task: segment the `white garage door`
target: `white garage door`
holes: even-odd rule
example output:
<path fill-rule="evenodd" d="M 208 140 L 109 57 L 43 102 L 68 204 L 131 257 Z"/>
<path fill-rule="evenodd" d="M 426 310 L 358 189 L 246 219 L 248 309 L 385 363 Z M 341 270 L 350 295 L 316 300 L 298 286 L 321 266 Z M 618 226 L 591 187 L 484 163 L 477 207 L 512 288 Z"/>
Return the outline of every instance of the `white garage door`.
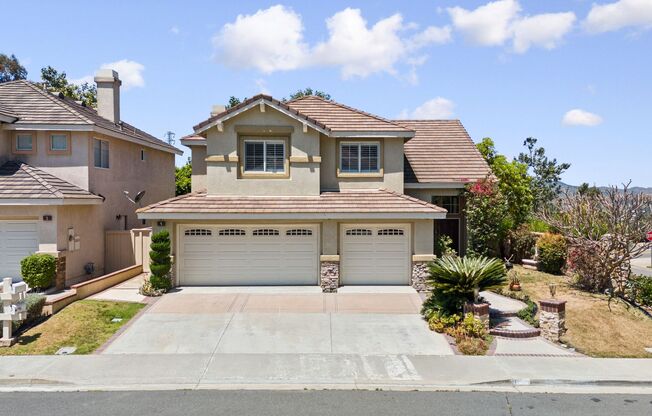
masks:
<path fill-rule="evenodd" d="M 257 285 L 318 285 L 318 226 L 279 226 L 265 225 L 260 226 L 183 226 L 180 230 L 181 261 L 180 266 L 180 285 L 217 285 L 234 286 Z"/>
<path fill-rule="evenodd" d="M 37 251 L 39 247 L 37 222 L 32 221 L 0 221 L 0 278 L 11 277 L 15 280 L 20 279 L 20 261 L 25 257 Z"/>
<path fill-rule="evenodd" d="M 342 226 L 342 239 L 341 262 L 342 284 L 347 285 L 409 285 L 410 261 L 410 252 L 409 225 L 370 226 L 364 225 Z"/>

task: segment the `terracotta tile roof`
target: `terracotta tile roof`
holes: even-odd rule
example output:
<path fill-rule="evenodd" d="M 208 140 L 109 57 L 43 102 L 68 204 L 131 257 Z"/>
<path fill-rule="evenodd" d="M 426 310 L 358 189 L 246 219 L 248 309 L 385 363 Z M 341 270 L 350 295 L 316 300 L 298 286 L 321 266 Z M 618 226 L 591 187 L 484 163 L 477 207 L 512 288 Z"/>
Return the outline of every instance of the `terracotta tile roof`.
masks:
<path fill-rule="evenodd" d="M 290 113 L 301 120 L 304 120 L 315 125 L 328 132 L 379 132 L 402 133 L 411 136 L 412 130 L 396 123 L 333 101 L 329 101 L 315 96 L 308 96 L 286 102 L 279 101 L 268 95 L 259 94 L 244 101 L 240 104 L 230 108 L 194 126 L 195 132 L 261 99 L 268 101 Z"/>
<path fill-rule="evenodd" d="M 64 199 L 87 200 L 102 200 L 102 198 L 46 172 L 21 162 L 17 161 L 8 161 L 0 167 L 0 199 Z"/>
<path fill-rule="evenodd" d="M 185 136 L 180 139 L 181 143 L 185 145 L 200 144 L 205 144 L 206 142 L 206 138 L 198 135 L 191 134 Z"/>
<path fill-rule="evenodd" d="M 404 150 L 406 160 L 404 174 L 405 183 L 450 182 L 469 182 L 484 178 L 490 173 L 489 167 L 459 120 L 397 120 L 396 122 L 415 131 L 416 135 L 405 143 Z"/>
<path fill-rule="evenodd" d="M 192 193 L 156 203 L 138 210 L 138 213 L 154 213 L 158 214 L 173 213 L 240 214 L 324 214 L 326 219 L 329 214 L 363 214 L 367 213 L 382 214 L 405 214 L 410 213 L 433 214 L 444 214 L 446 210 L 437 206 L 409 196 L 385 190 L 349 190 L 338 192 L 325 192 L 317 196 L 240 196 L 208 195 L 204 193 Z"/>
<path fill-rule="evenodd" d="M 412 129 L 404 127 L 399 124 L 375 115 L 332 101 L 327 100 L 316 96 L 306 96 L 286 103 L 289 107 L 305 115 L 318 121 L 327 126 L 330 131 L 365 131 L 372 132 L 376 131 L 389 132 L 403 132 L 410 133 Z"/>
<path fill-rule="evenodd" d="M 84 106 L 68 98 L 63 98 L 45 91 L 34 83 L 24 80 L 19 80 L 0 84 L 0 106 L 16 115 L 20 119 L 14 124 L 34 124 L 93 125 L 131 137 L 144 144 L 155 145 L 176 153 L 181 152 L 166 142 L 155 137 L 125 122 L 117 124 L 98 115 L 96 110 Z"/>

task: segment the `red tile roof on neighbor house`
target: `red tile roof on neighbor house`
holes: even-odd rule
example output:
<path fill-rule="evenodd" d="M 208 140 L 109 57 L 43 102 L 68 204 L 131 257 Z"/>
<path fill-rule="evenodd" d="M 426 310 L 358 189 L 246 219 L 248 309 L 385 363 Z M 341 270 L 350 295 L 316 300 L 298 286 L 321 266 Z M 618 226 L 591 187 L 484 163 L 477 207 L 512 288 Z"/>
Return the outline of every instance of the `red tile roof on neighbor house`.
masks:
<path fill-rule="evenodd" d="M 159 149 L 180 154 L 180 150 L 157 138 L 123 121 L 117 124 L 98 115 L 96 110 L 82 105 L 68 98 L 64 98 L 46 91 L 30 81 L 19 80 L 0 84 L 0 107 L 13 114 L 19 119 L 13 124 L 44 125 L 93 125 L 131 138 L 145 145 L 155 146 Z"/>
<path fill-rule="evenodd" d="M 347 132 L 368 132 L 372 133 L 385 132 L 391 134 L 401 134 L 409 137 L 413 136 L 413 131 L 394 122 L 385 119 L 339 103 L 314 96 L 308 96 L 286 102 L 279 101 L 268 95 L 259 94 L 246 100 L 239 104 L 211 117 L 195 126 L 194 130 L 198 132 L 225 117 L 253 104 L 262 99 L 286 111 L 298 119 L 312 124 L 328 133 Z"/>
<path fill-rule="evenodd" d="M 339 192 L 326 192 L 313 196 L 263 196 L 209 195 L 205 193 L 192 193 L 156 203 L 137 210 L 140 218 L 143 213 L 148 218 L 167 218 L 166 213 L 171 218 L 178 214 L 251 214 L 255 215 L 292 214 L 313 214 L 325 219 L 338 214 L 349 214 L 363 218 L 372 215 L 386 215 L 391 218 L 394 214 L 415 215 L 426 218 L 442 217 L 446 213 L 445 209 L 418 199 L 405 195 L 385 190 L 348 190 Z"/>
<path fill-rule="evenodd" d="M 404 150 L 406 161 L 405 166 L 404 179 L 406 183 L 464 183 L 476 181 L 485 177 L 490 174 L 490 169 L 486 162 L 477 149 L 463 125 L 459 120 L 395 120 L 400 124 L 415 131 L 416 135 L 405 143 Z"/>
<path fill-rule="evenodd" d="M 101 197 L 48 173 L 24 163 L 17 161 L 10 161 L 0 166 L 0 200 L 35 200 L 39 199 L 56 200 L 74 200 L 81 203 L 100 203 L 104 200 Z"/>

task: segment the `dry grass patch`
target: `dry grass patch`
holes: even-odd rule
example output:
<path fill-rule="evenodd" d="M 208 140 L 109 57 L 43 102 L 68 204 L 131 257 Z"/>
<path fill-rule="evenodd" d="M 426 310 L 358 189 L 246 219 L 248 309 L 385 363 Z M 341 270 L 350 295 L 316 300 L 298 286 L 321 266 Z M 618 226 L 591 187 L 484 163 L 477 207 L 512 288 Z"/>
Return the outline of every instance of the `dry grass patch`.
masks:
<path fill-rule="evenodd" d="M 81 300 L 70 305 L 44 322 L 30 329 L 18 337 L 16 344 L 8 348 L 0 348 L 0 355 L 51 355 L 63 346 L 73 346 L 77 348 L 75 354 L 89 354 L 106 342 L 116 331 L 146 305 L 136 303 L 88 300 Z M 122 322 L 110 322 L 114 318 L 122 318 Z"/>
<path fill-rule="evenodd" d="M 652 358 L 652 354 L 646 352 L 644 348 L 652 347 L 652 320 L 637 309 L 620 300 L 614 299 L 609 304 L 607 296 L 583 292 L 570 287 L 568 277 L 564 276 L 557 276 L 516 266 L 523 293 L 529 295 L 533 301 L 537 302 L 541 299 L 550 298 L 549 283 L 557 283 L 556 298 L 566 300 L 566 322 L 567 332 L 561 340 L 584 354 L 596 357 L 639 357 Z"/>

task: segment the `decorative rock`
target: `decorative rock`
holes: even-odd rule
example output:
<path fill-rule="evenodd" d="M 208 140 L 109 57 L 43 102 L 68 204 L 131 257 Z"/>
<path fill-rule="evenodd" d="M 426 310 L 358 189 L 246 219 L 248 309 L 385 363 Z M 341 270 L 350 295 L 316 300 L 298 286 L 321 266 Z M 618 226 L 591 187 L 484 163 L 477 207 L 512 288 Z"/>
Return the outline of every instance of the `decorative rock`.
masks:
<path fill-rule="evenodd" d="M 324 293 L 336 293 L 338 289 L 339 285 L 339 263 L 335 262 L 321 262 L 321 288 Z"/>
<path fill-rule="evenodd" d="M 545 338 L 553 342 L 559 342 L 561 336 L 566 332 L 565 321 L 565 307 L 566 301 L 554 299 L 540 300 L 539 324 L 540 322 L 541 335 Z"/>
<path fill-rule="evenodd" d="M 413 288 L 419 292 L 428 292 L 429 290 L 426 281 L 428 278 L 428 262 L 414 262 L 412 269 L 411 283 Z"/>

